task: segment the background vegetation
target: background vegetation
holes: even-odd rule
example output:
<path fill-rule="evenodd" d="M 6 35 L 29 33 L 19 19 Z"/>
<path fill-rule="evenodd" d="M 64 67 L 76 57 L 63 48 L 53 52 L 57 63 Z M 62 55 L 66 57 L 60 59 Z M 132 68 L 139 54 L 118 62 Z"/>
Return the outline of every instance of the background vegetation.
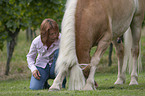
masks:
<path fill-rule="evenodd" d="M 17 37 L 21 29 L 24 30 L 28 29 L 28 31 L 32 31 L 31 33 L 37 29 L 41 23 L 45 18 L 50 18 L 55 19 L 60 25 L 64 11 L 64 4 L 66 0 L 28 0 L 1 0 L 0 3 L 0 17 L 1 15 L 0 22 L 0 49 L 3 50 L 4 42 L 5 41 L 7 41 L 7 61 L 6 66 L 5 75 L 8 75 L 9 73 L 10 65 L 11 57 L 12 59 L 14 49 L 17 42 Z"/>

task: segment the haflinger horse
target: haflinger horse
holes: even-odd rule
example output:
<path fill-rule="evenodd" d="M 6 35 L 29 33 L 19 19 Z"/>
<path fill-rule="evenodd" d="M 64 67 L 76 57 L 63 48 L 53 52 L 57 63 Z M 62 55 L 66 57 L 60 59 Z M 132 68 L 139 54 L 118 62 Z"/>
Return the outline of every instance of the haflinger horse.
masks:
<path fill-rule="evenodd" d="M 115 46 L 115 47 L 118 59 L 118 77 L 115 83 L 116 84 L 123 84 L 125 81 L 125 76 L 123 70 L 122 72 L 122 68 L 124 57 L 124 47 L 122 43 L 117 43 L 117 38 L 124 34 L 129 27 L 131 28 L 132 42 L 132 48 L 131 50 L 133 58 L 133 69 L 132 69 L 130 85 L 137 85 L 138 83 L 137 65 L 137 61 L 139 53 L 139 43 L 141 35 L 141 30 L 142 22 L 144 18 L 144 5 L 145 1 L 143 0 L 68 0 L 66 4 L 66 8 L 62 23 L 62 34 L 60 44 L 60 49 L 59 54 L 56 65 L 56 69 L 58 72 L 57 76 L 49 90 L 49 91 L 60 90 L 62 82 L 64 77 L 69 73 L 70 76 L 69 81 L 69 90 L 92 90 L 96 89 L 94 85 L 94 79 L 95 71 L 100 60 L 102 56 L 112 41 Z M 80 64 L 88 64 L 90 71 L 87 79 L 85 81 L 85 75 L 84 77 L 83 72 L 79 65 Z M 92 47 L 97 45 L 97 47 L 96 51 L 92 57 L 90 57 L 90 51 Z"/>

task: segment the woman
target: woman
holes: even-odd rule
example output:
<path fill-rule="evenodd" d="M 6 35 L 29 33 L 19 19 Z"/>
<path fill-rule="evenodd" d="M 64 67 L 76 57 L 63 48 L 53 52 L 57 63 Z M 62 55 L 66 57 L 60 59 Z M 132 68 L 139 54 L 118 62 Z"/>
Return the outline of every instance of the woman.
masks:
<path fill-rule="evenodd" d="M 40 35 L 35 38 L 32 42 L 29 52 L 27 55 L 27 58 L 28 66 L 32 73 L 30 84 L 30 89 L 34 90 L 45 89 L 49 88 L 50 86 L 47 81 L 49 80 L 47 79 L 54 79 L 55 77 L 55 73 L 54 71 L 55 67 L 55 63 L 58 56 L 60 37 L 58 24 L 53 20 L 48 18 L 48 19 L 43 20 L 42 24 L 41 22 Z M 63 82 L 62 87 L 65 88 L 66 81 L 66 77 Z"/>

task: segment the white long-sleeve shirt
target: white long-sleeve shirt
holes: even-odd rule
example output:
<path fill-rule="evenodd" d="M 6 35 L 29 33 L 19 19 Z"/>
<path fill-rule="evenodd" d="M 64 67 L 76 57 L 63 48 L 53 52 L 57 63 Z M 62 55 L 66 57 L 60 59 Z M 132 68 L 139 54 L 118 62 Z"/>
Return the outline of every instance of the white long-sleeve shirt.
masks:
<path fill-rule="evenodd" d="M 37 70 L 36 66 L 43 68 L 45 68 L 48 63 L 49 63 L 50 67 L 51 66 L 53 59 L 54 51 L 58 49 L 59 48 L 59 44 L 61 35 L 60 33 L 59 37 L 60 38 L 53 43 L 51 45 L 48 50 L 47 47 L 48 46 L 44 46 L 41 40 L 41 36 L 40 35 L 35 38 L 32 42 L 29 52 L 26 57 L 27 57 L 28 66 L 32 73 L 34 70 Z M 37 55 L 37 59 L 36 57 Z"/>

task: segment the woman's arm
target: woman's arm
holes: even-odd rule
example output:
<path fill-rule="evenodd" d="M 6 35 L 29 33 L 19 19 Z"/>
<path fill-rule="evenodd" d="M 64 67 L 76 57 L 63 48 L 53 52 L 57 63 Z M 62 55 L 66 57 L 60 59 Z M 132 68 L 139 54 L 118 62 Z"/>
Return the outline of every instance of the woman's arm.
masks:
<path fill-rule="evenodd" d="M 37 54 L 37 49 L 35 44 L 33 43 L 35 42 L 32 42 L 29 52 L 27 55 L 27 60 L 28 66 L 32 73 L 34 70 L 38 70 L 37 69 L 35 65 L 35 62 Z"/>

